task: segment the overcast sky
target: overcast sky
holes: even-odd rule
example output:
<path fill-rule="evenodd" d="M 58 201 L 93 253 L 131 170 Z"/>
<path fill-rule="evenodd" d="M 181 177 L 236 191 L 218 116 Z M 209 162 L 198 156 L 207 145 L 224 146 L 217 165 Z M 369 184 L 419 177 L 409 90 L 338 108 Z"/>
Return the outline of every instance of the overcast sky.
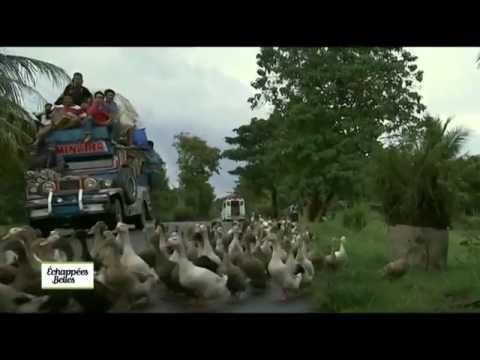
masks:
<path fill-rule="evenodd" d="M 176 151 L 172 148 L 173 135 L 181 131 L 188 131 L 203 138 L 211 145 L 225 149 L 224 137 L 231 135 L 232 129 L 249 122 L 250 118 L 260 113 L 252 113 L 246 99 L 254 93 L 249 83 L 256 78 L 256 54 L 259 48 L 112 48 L 86 48 L 72 47 L 66 48 L 27 47 L 1 49 L 13 54 L 28 56 L 54 63 L 62 67 L 71 75 L 77 71 L 84 73 L 84 85 L 91 89 L 112 88 L 127 97 L 139 112 L 142 123 L 146 126 L 148 135 L 155 143 L 156 150 L 166 162 L 168 175 L 172 183 L 177 184 Z M 453 124 L 467 127 L 473 132 L 466 149 L 473 154 L 480 154 L 480 122 L 476 119 L 480 112 L 480 106 L 477 97 L 480 92 L 480 70 L 476 66 L 475 61 L 479 48 L 426 48 L 408 48 L 419 57 L 418 65 L 424 72 L 424 79 L 420 91 L 429 112 L 443 117 L 454 116 Z M 236 165 L 228 161 L 222 161 L 221 175 L 213 177 L 211 182 L 215 187 L 217 196 L 222 196 L 233 188 L 235 178 L 226 173 Z M 54 101 L 61 91 L 42 81 L 37 87 L 47 100 Z"/>

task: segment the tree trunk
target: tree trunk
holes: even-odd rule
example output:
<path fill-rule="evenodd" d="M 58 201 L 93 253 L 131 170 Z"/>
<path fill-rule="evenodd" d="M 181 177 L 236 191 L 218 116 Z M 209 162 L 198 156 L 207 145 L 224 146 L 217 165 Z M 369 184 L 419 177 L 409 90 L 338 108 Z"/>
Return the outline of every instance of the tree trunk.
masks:
<path fill-rule="evenodd" d="M 317 217 L 318 213 L 320 209 L 320 200 L 318 192 L 315 192 L 311 198 L 308 202 L 308 207 L 307 211 L 308 219 L 310 222 L 314 222 Z"/>
<path fill-rule="evenodd" d="M 335 196 L 333 192 L 330 192 L 320 208 L 319 213 L 319 218 L 321 219 L 326 216 L 327 212 L 329 209 Z"/>
<path fill-rule="evenodd" d="M 271 192 L 271 205 L 274 219 L 277 219 L 278 217 L 278 199 L 277 189 L 274 187 L 272 187 Z"/>

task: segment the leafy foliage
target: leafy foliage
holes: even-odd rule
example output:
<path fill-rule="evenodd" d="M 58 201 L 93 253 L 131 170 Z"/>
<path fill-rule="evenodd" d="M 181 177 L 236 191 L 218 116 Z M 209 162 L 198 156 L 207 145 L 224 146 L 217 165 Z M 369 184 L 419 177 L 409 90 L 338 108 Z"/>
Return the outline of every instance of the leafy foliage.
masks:
<path fill-rule="evenodd" d="M 441 119 L 427 115 L 424 120 L 425 128 L 416 138 L 406 138 L 399 146 L 392 146 L 380 151 L 377 155 L 376 173 L 377 177 L 377 190 L 383 204 L 384 211 L 389 224 L 404 224 L 445 228 L 451 224 L 452 218 L 457 211 L 461 202 L 456 194 L 462 185 L 462 171 L 459 160 L 460 151 L 468 135 L 467 131 L 461 128 L 456 128 L 446 131 L 451 119 L 442 123 Z"/>
<path fill-rule="evenodd" d="M 262 48 L 257 56 L 258 78 L 251 84 L 257 92 L 249 101 L 254 109 L 266 104 L 273 106 L 273 112 L 267 120 L 252 119 L 250 125 L 235 130 L 236 138 L 227 138 L 227 142 L 238 147 L 225 153 L 230 159 L 247 162 L 244 166 L 235 169 L 235 173 L 247 179 L 252 188 L 263 188 L 274 179 L 277 193 L 279 187 L 295 189 L 298 197 L 308 200 L 310 220 L 323 216 L 336 197 L 360 198 L 365 191 L 365 186 L 359 177 L 365 164 L 381 145 L 380 138 L 385 135 L 394 136 L 421 128 L 420 114 L 426 110 L 416 89 L 424 76 L 415 63 L 417 58 L 402 48 L 323 48 Z"/>
<path fill-rule="evenodd" d="M 343 224 L 346 228 L 358 231 L 362 230 L 366 226 L 369 212 L 369 208 L 367 204 L 363 203 L 359 203 L 354 205 L 353 207 L 348 209 L 343 212 Z"/>
<path fill-rule="evenodd" d="M 213 187 L 207 182 L 214 173 L 219 173 L 219 162 L 221 155 L 219 148 L 211 147 L 201 138 L 185 133 L 175 135 L 174 147 L 176 148 L 178 155 L 177 163 L 179 167 L 179 189 L 183 204 L 182 207 L 187 207 L 193 209 L 194 219 L 208 219 L 215 197 Z"/>
<path fill-rule="evenodd" d="M 192 219 L 195 219 L 196 215 L 194 208 L 183 206 L 181 207 L 177 207 L 174 211 L 173 220 L 181 222 L 182 221 L 192 221 Z"/>
<path fill-rule="evenodd" d="M 170 189 L 168 179 L 166 172 L 165 164 L 163 163 L 158 170 L 154 172 L 152 177 L 151 196 L 152 205 L 154 212 L 155 216 L 161 221 L 169 221 L 173 220 L 173 212 L 178 202 L 177 197 L 174 190 Z"/>
<path fill-rule="evenodd" d="M 272 114 L 268 120 L 255 118 L 251 119 L 250 124 L 241 126 L 233 130 L 237 135 L 234 137 L 226 137 L 226 143 L 235 147 L 224 151 L 222 156 L 238 162 L 242 162 L 246 164 L 238 167 L 228 173 L 235 175 L 240 175 L 243 185 L 248 187 L 252 192 L 253 195 L 259 196 L 266 191 L 270 194 L 271 208 L 271 212 L 275 218 L 278 214 L 278 188 L 283 180 L 281 176 L 282 172 L 282 163 L 280 159 L 274 158 L 274 147 L 277 141 L 275 127 L 272 118 L 275 114 Z"/>
<path fill-rule="evenodd" d="M 44 76 L 56 84 L 61 84 L 70 80 L 64 70 L 57 66 L 46 62 L 26 57 L 10 55 L 0 52 L 0 151 L 3 155 L 0 164 L 0 218 L 2 223 L 10 223 L 25 220 L 23 206 L 24 194 L 23 173 L 28 156 L 28 147 L 34 136 L 34 129 L 32 117 L 23 107 L 22 97 L 25 92 L 36 95 L 41 101 L 45 100 L 35 88 L 36 82 L 40 76 Z"/>
<path fill-rule="evenodd" d="M 28 112 L 23 108 L 23 102 L 22 98 L 24 91 L 35 95 L 43 101 L 45 101 L 44 97 L 34 88 L 39 76 L 44 76 L 57 85 L 70 81 L 69 77 L 63 69 L 53 64 L 35 59 L 25 57 L 6 54 L 0 52 L 0 127 L 3 131 L 0 132 L 0 146 L 8 150 L 12 156 L 16 156 L 18 151 L 24 147 L 26 143 L 31 142 L 33 135 L 33 124 L 32 119 Z"/>

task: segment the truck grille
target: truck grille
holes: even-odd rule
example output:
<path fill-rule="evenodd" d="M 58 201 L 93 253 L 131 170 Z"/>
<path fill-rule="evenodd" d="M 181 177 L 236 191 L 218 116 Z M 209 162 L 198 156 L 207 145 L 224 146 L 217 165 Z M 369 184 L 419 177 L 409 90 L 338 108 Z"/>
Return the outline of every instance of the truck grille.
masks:
<path fill-rule="evenodd" d="M 62 190 L 78 190 L 80 187 L 80 182 L 77 180 L 61 180 L 59 183 L 59 189 Z"/>

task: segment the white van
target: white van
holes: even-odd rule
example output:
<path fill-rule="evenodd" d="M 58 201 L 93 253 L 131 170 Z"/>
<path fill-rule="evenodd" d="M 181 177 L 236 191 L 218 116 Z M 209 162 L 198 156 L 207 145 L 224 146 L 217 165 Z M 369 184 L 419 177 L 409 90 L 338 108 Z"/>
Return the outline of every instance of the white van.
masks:
<path fill-rule="evenodd" d="M 246 213 L 245 210 L 245 203 L 244 199 L 236 196 L 230 196 L 225 198 L 223 202 L 221 215 L 222 221 L 226 221 L 245 220 Z"/>

